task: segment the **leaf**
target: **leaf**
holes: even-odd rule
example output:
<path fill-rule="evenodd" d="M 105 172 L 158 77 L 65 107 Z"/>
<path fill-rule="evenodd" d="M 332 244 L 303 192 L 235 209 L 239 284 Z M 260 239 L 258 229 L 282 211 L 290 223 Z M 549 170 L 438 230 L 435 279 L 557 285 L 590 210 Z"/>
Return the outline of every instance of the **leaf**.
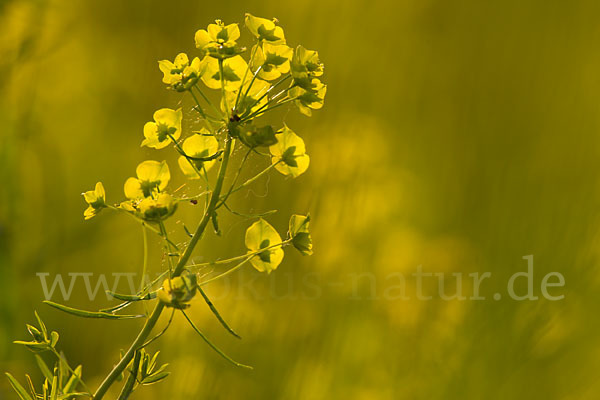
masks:
<path fill-rule="evenodd" d="M 96 312 L 81 310 L 70 307 L 56 303 L 51 301 L 45 300 L 44 303 L 57 309 L 62 311 L 79 317 L 88 318 L 116 319 L 125 319 L 144 318 L 144 315 L 120 315 L 112 314 L 104 312 Z"/>
<path fill-rule="evenodd" d="M 30 376 L 28 375 L 26 375 L 26 377 L 30 393 L 32 397 L 32 398 L 37 399 L 37 395 L 38 396 L 36 392 L 32 381 Z"/>
<path fill-rule="evenodd" d="M 52 381 L 52 386 L 50 396 L 50 400 L 57 400 L 58 394 L 58 377 L 58 370 L 56 367 L 54 370 L 54 375 Z"/>
<path fill-rule="evenodd" d="M 25 346 L 30 350 L 34 352 L 41 352 L 49 350 L 49 344 L 45 342 L 43 343 L 32 341 L 26 342 L 28 341 L 13 341 L 14 344 L 24 345 Z"/>
<path fill-rule="evenodd" d="M 59 335 L 58 332 L 54 331 L 52 331 L 51 334 L 51 341 L 50 343 L 51 347 L 55 347 L 59 339 Z"/>
<path fill-rule="evenodd" d="M 36 310 L 35 312 L 35 316 L 40 327 L 45 337 L 48 337 L 48 334 L 47 329 L 44 323 L 37 312 Z"/>
<path fill-rule="evenodd" d="M 255 252 L 265 248 L 265 250 L 250 259 L 251 264 L 259 271 L 269 273 L 277 268 L 283 259 L 284 252 L 281 246 L 276 246 L 282 243 L 281 237 L 273 227 L 261 218 L 247 229 L 245 237 L 245 243 L 250 252 Z"/>
<path fill-rule="evenodd" d="M 74 374 L 71 375 L 71 376 L 63 388 L 63 393 L 69 393 L 73 392 L 76 388 L 82 376 L 82 366 L 80 365 L 74 369 Z"/>
<path fill-rule="evenodd" d="M 20 399 L 25 400 L 33 400 L 32 398 L 23 387 L 10 373 L 7 372 L 5 373 L 9 380 L 11 385 L 15 391 L 19 396 Z"/>
<path fill-rule="evenodd" d="M 150 300 L 156 298 L 156 293 L 154 292 L 149 293 L 144 296 L 130 295 L 121 294 L 109 291 L 106 291 L 107 294 L 116 299 L 123 301 L 131 301 L 129 302 L 135 301 Z"/>
<path fill-rule="evenodd" d="M 51 380 L 53 376 L 52 373 L 45 362 L 42 358 L 42 357 L 36 354 L 35 357 L 37 363 L 39 368 L 43 375 L 46 379 Z"/>
<path fill-rule="evenodd" d="M 90 395 L 88 393 L 82 392 L 72 392 L 74 393 L 63 394 L 58 396 L 58 399 L 60 400 L 64 400 L 69 399 L 75 397 L 88 397 L 89 399 Z"/>
<path fill-rule="evenodd" d="M 166 371 L 154 374 L 147 377 L 141 381 L 141 384 L 146 385 L 156 383 L 164 379 L 170 375 L 170 372 Z"/>

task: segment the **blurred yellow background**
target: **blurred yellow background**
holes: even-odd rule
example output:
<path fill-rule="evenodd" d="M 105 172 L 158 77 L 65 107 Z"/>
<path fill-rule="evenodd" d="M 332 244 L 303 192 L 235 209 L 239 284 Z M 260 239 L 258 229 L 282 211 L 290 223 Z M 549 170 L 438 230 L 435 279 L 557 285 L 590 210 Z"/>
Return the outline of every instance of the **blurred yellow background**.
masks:
<path fill-rule="evenodd" d="M 125 217 L 106 213 L 84 223 L 82 192 L 104 181 L 109 202 L 122 200 L 122 185 L 143 159 L 168 159 L 176 188 L 182 182 L 173 153 L 140 148 L 143 124 L 160 108 L 183 106 L 188 129 L 196 125 L 189 100 L 165 89 L 157 63 L 184 51 L 194 55 L 193 33 L 217 18 L 241 24 L 245 12 L 279 19 L 289 43 L 320 51 L 328 90 L 324 108 L 307 119 L 294 110 L 279 114 L 305 140 L 312 163 L 307 173 L 293 181 L 276 173 L 237 196 L 234 205 L 241 212 L 280 211 L 268 220 L 283 234 L 290 214 L 311 211 L 315 255 L 306 258 L 289 249 L 281 267 L 268 277 L 248 267 L 231 279 L 207 288 L 225 319 L 243 336 L 242 342 L 226 334 L 201 299 L 195 299 L 190 313 L 207 335 L 234 358 L 255 367 L 254 372 L 234 368 L 211 351 L 180 317 L 154 347 L 172 372 L 167 381 L 138 390 L 132 398 L 169 399 L 599 399 L 600 339 L 598 335 L 600 222 L 597 204 L 600 199 L 600 3 L 590 0 L 564 1 L 316 1 L 88 1 L 7 0 L 0 2 L 0 366 L 23 382 L 25 372 L 41 383 L 32 354 L 10 341 L 28 337 L 24 324 L 32 322 L 37 309 L 49 327 L 61 333 L 59 345 L 73 365 L 83 363 L 85 380 L 95 388 L 139 330 L 140 321 L 81 320 L 45 307 L 38 274 L 138 272 L 143 258 L 140 227 Z M 534 254 L 536 295 L 542 275 L 557 270 L 566 278 L 563 301 L 445 301 L 389 298 L 393 273 L 410 274 L 418 265 L 433 272 L 492 272 L 484 294 L 504 292 L 509 275 L 527 268 L 522 256 Z M 223 214 L 223 239 L 210 234 L 195 253 L 207 260 L 244 253 L 243 232 L 251 221 Z M 102 297 L 91 303 L 80 284 L 69 303 L 87 310 L 113 304 Z M 164 268 L 159 242 L 152 236 L 152 274 Z M 194 227 L 199 209 L 183 204 L 177 218 Z M 0 399 L 16 398 L 3 376 L 0 380 Z M 185 239 L 181 224 L 170 220 L 169 231 L 179 240 Z"/>

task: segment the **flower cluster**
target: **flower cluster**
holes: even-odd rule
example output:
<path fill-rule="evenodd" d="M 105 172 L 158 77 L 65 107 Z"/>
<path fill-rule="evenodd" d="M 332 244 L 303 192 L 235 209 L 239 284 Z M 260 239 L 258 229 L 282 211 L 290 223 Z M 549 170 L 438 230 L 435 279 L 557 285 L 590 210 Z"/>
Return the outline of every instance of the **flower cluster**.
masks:
<path fill-rule="evenodd" d="M 273 109 L 293 103 L 303 115 L 311 116 L 312 110 L 322 108 L 327 86 L 321 82 L 323 66 L 316 51 L 307 50 L 303 46 L 289 47 L 282 28 L 277 21 L 245 14 L 245 26 L 257 42 L 248 51 L 238 43 L 241 33 L 237 23 L 226 24 L 220 20 L 196 32 L 194 40 L 200 55 L 191 60 L 186 53 L 179 53 L 173 61 L 159 60 L 159 68 L 163 75 L 163 81 L 170 90 L 191 93 L 196 103 L 196 109 L 206 126 L 192 133 L 180 142 L 182 135 L 182 109 L 161 108 L 154 113 L 153 119 L 144 125 L 142 146 L 159 150 L 173 145 L 179 153 L 177 163 L 185 178 L 207 180 L 209 171 L 223 153 L 225 141 L 235 139 L 250 149 L 265 147 L 269 150 L 272 166 L 283 175 L 297 177 L 307 170 L 310 159 L 305 149 L 304 141 L 286 125 L 279 128 L 258 123 L 259 117 Z M 160 222 L 175 212 L 178 200 L 165 191 L 171 174 L 167 162 L 143 161 L 136 169 L 137 176 L 127 180 L 123 189 L 128 200 L 120 203 L 118 207 L 148 222 Z M 101 209 L 106 208 L 104 188 L 99 182 L 95 190 L 84 193 L 85 200 L 89 205 L 84 214 L 86 219 L 94 217 Z M 213 104 L 200 86 L 201 81 L 207 88 L 221 91 L 221 99 L 217 106 Z M 242 56 L 243 52 L 251 53 L 248 62 Z M 198 94 L 207 102 L 203 106 L 198 100 Z"/>

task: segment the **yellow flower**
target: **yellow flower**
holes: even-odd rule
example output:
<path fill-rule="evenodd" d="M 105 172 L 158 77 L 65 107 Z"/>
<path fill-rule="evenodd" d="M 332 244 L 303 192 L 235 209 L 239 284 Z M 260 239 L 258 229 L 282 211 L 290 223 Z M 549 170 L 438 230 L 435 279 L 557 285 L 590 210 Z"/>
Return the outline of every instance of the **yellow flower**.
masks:
<path fill-rule="evenodd" d="M 268 102 L 268 96 L 264 96 L 271 86 L 269 83 L 261 79 L 255 79 L 249 91 L 248 90 L 251 80 L 247 79 L 242 88 L 234 91 L 230 91 L 226 92 L 227 104 L 232 107 L 234 106 L 238 96 L 238 91 L 241 90 L 241 94 L 239 100 L 236 110 L 236 114 L 243 115 L 257 110 Z M 221 101 L 221 108 L 225 111 L 225 102 Z"/>
<path fill-rule="evenodd" d="M 239 55 L 227 59 L 223 61 L 223 68 L 224 86 L 226 91 L 233 91 L 238 89 L 241 85 L 241 81 L 247 68 L 247 62 Z M 202 77 L 202 81 L 211 89 L 221 89 L 221 75 L 218 60 L 208 57 L 206 70 Z"/>
<path fill-rule="evenodd" d="M 307 90 L 301 87 L 297 86 L 289 90 L 288 94 L 290 98 L 294 98 L 294 102 L 298 107 L 300 112 L 305 115 L 310 117 L 312 113 L 311 109 L 319 109 L 323 107 L 324 99 L 326 94 L 327 86 L 322 84 L 317 78 L 312 80 L 313 90 Z"/>
<path fill-rule="evenodd" d="M 164 281 L 162 286 L 159 290 L 157 294 L 158 299 L 168 307 L 171 307 L 179 309 L 184 309 L 190 306 L 189 302 L 192 300 L 196 293 L 197 289 L 197 279 L 195 274 L 186 274 L 173 278 L 169 278 Z"/>
<path fill-rule="evenodd" d="M 265 43 L 260 47 L 256 47 L 255 60 L 252 66 L 261 67 L 258 76 L 263 79 L 268 80 L 273 80 L 278 78 L 283 74 L 290 72 L 290 63 L 293 53 L 293 49 L 284 44 L 280 45 L 274 45 L 269 43 Z"/>
<path fill-rule="evenodd" d="M 189 90 L 198 80 L 204 71 L 205 63 L 202 63 L 198 57 L 195 57 L 190 64 L 188 57 L 185 53 L 179 53 L 176 57 L 174 61 L 164 60 L 159 61 L 159 68 L 164 73 L 163 82 L 173 89 L 181 92 L 182 91 Z"/>
<path fill-rule="evenodd" d="M 202 130 L 186 139 L 183 143 L 182 147 L 185 154 L 194 158 L 205 158 L 214 155 L 218 150 L 218 142 L 214 136 L 209 135 L 209 131 L 204 128 Z M 189 160 L 183 155 L 178 158 L 178 163 L 185 176 L 190 179 L 199 179 L 200 177 L 194 168 L 191 164 L 192 163 L 198 171 L 202 172 L 203 168 L 207 171 L 214 165 L 215 160 L 204 161 L 202 160 Z"/>
<path fill-rule="evenodd" d="M 270 152 L 272 156 L 272 162 L 277 170 L 284 175 L 289 175 L 295 178 L 305 172 L 309 166 L 310 158 L 306 153 L 304 141 L 285 125 L 282 133 L 277 136 L 277 143 L 269 147 Z"/>
<path fill-rule="evenodd" d="M 86 202 L 87 202 L 89 206 L 84 212 L 84 216 L 85 220 L 90 219 L 99 213 L 101 209 L 106 207 L 105 200 L 105 190 L 102 183 L 98 182 L 95 187 L 95 190 L 89 191 L 82 193 Z"/>
<path fill-rule="evenodd" d="M 197 48 L 201 51 L 203 55 L 208 55 L 214 58 L 220 59 L 224 59 L 235 56 L 244 50 L 239 48 L 236 41 L 240 36 L 239 28 L 237 23 L 226 25 L 220 20 L 215 20 L 216 24 L 209 24 L 207 30 L 198 30 L 195 35 L 195 43 Z"/>
<path fill-rule="evenodd" d="M 166 147 L 170 141 L 169 134 L 176 140 L 178 139 L 181 133 L 181 129 L 182 113 L 181 109 L 175 110 L 164 108 L 155 112 L 153 116 L 154 122 L 147 122 L 144 126 L 144 134 L 145 138 L 140 146 L 147 146 L 152 148 L 159 149 Z"/>
<path fill-rule="evenodd" d="M 166 161 L 159 162 L 150 160 L 141 163 L 137 166 L 136 171 L 137 178 L 129 177 L 125 183 L 124 188 L 124 192 L 127 198 L 132 199 L 139 199 L 149 197 L 156 197 L 158 193 L 162 192 L 166 187 L 170 179 L 170 172 Z"/>
<path fill-rule="evenodd" d="M 137 204 L 137 210 L 139 213 L 141 218 L 148 221 L 159 221 L 167 218 L 173 214 L 177 207 L 177 203 L 172 196 L 166 193 L 160 193 L 156 199 L 150 198 L 145 198 Z"/>
<path fill-rule="evenodd" d="M 308 90 L 314 90 L 314 78 L 323 75 L 324 66 L 319 59 L 318 52 L 305 49 L 303 46 L 299 45 L 295 50 L 290 64 L 292 76 L 296 85 Z"/>
<path fill-rule="evenodd" d="M 256 17 L 248 13 L 245 16 L 245 25 L 255 37 L 259 40 L 270 42 L 274 44 L 285 44 L 285 39 L 283 29 L 275 24 L 276 20 L 272 21 L 264 18 Z"/>

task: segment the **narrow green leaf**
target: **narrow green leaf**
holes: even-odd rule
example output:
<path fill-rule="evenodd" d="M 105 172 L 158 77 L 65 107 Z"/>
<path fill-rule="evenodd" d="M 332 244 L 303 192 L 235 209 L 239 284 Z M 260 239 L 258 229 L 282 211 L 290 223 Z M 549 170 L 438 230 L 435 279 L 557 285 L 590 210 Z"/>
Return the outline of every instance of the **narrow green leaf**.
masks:
<path fill-rule="evenodd" d="M 121 294 L 109 291 L 106 291 L 107 294 L 114 298 L 118 300 L 125 301 L 134 302 L 132 301 L 150 300 L 156 298 L 156 292 L 152 292 L 145 295 L 146 296 L 129 295 Z"/>
<path fill-rule="evenodd" d="M 50 400 L 57 400 L 58 394 L 58 386 L 59 386 L 58 382 L 59 376 L 59 372 L 58 368 L 54 368 L 54 375 L 52 381 L 52 386 L 50 396 Z"/>
<path fill-rule="evenodd" d="M 46 300 L 45 299 L 44 303 L 57 309 L 62 311 L 79 317 L 88 318 L 114 319 L 123 319 L 144 318 L 146 315 L 120 315 L 112 314 L 104 312 L 96 312 L 81 310 L 70 307 L 56 303 Z"/>
<path fill-rule="evenodd" d="M 82 374 L 82 366 L 80 365 L 74 369 L 74 374 L 71 375 L 71 376 L 63 388 L 63 393 L 70 393 L 74 391 L 76 387 L 78 382 L 80 381 Z"/>
<path fill-rule="evenodd" d="M 32 398 L 23 387 L 10 373 L 7 372 L 5 373 L 9 380 L 11 385 L 21 400 L 33 400 Z"/>
<path fill-rule="evenodd" d="M 59 339 L 59 335 L 58 332 L 54 331 L 52 331 L 51 334 L 51 344 L 50 342 L 51 347 L 55 347 Z"/>
<path fill-rule="evenodd" d="M 198 288 L 200 292 L 206 303 L 209 307 L 215 316 L 224 328 L 231 334 L 235 337 L 239 339 L 241 339 L 241 338 L 226 322 L 222 317 L 212 302 L 208 297 L 204 291 L 199 285 Z"/>
<path fill-rule="evenodd" d="M 30 350 L 34 352 L 43 352 L 49 350 L 49 348 L 48 343 L 39 343 L 31 341 L 32 342 L 22 341 L 13 341 L 14 344 L 24 345 L 25 346 Z"/>
<path fill-rule="evenodd" d="M 37 392 L 36 392 L 32 381 L 29 375 L 26 375 L 26 377 L 28 385 L 32 398 L 37 399 Z"/>
<path fill-rule="evenodd" d="M 44 323 L 37 312 L 36 310 L 35 312 L 35 316 L 40 327 L 45 337 L 48 338 L 48 334 L 47 329 Z"/>
<path fill-rule="evenodd" d="M 146 385 L 156 383 L 164 379 L 170 375 L 170 372 L 166 371 L 163 371 L 165 372 L 158 373 L 147 377 L 141 381 L 141 384 Z"/>
<path fill-rule="evenodd" d="M 58 398 L 60 400 L 64 400 L 69 399 L 75 397 L 88 397 L 89 399 L 90 395 L 88 393 L 82 392 L 73 392 L 75 393 L 70 393 L 59 395 Z"/>
<path fill-rule="evenodd" d="M 215 351 L 222 357 L 231 363 L 239 367 L 251 369 L 252 371 L 253 367 L 239 363 L 232 359 L 228 356 L 208 339 L 196 326 L 193 322 L 183 310 L 180 310 L 186 319 L 192 327 L 211 348 Z"/>
<path fill-rule="evenodd" d="M 51 380 L 53 376 L 52 373 L 45 362 L 42 358 L 42 357 L 36 354 L 35 357 L 37 363 L 39 368 L 43 375 L 46 379 Z"/>

